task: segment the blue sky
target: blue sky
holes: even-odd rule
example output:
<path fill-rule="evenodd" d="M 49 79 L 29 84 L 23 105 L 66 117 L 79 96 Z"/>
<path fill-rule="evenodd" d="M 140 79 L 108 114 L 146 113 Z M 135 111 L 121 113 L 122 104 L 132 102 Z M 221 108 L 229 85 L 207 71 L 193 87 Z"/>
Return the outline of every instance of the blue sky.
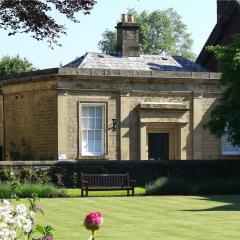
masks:
<path fill-rule="evenodd" d="M 91 14 L 92 15 L 85 16 L 82 14 L 77 14 L 80 21 L 79 25 L 72 23 L 61 16 L 56 15 L 57 20 L 67 28 L 67 35 L 61 37 L 60 42 L 63 46 L 50 49 L 45 41 L 39 42 L 33 39 L 29 35 L 19 34 L 12 37 L 8 37 L 6 32 L 1 29 L 0 32 L 0 36 L 2 48 L 0 50 L 0 57 L 7 55 L 14 55 L 18 54 L 22 57 L 27 57 L 37 68 L 41 69 L 45 68 L 58 67 L 60 63 L 65 64 L 73 60 L 77 57 L 82 55 L 86 52 L 99 52 L 97 44 L 101 37 L 102 32 L 107 28 L 113 30 L 122 13 L 126 13 L 128 8 L 134 8 L 138 11 L 146 10 L 151 11 L 158 9 L 162 10 L 169 8 L 174 8 L 182 17 L 183 22 L 187 25 L 189 34 L 190 32 L 194 41 L 193 51 L 198 54 L 209 35 L 216 22 L 216 0 L 99 0 Z"/>

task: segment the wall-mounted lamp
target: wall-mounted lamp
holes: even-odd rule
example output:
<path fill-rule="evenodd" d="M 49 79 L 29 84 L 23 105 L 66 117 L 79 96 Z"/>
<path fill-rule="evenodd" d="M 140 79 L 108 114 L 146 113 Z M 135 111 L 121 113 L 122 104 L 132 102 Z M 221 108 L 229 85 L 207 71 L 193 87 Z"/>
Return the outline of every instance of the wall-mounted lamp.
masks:
<path fill-rule="evenodd" d="M 114 132 L 116 129 L 117 123 L 117 119 L 112 119 L 112 128 Z"/>

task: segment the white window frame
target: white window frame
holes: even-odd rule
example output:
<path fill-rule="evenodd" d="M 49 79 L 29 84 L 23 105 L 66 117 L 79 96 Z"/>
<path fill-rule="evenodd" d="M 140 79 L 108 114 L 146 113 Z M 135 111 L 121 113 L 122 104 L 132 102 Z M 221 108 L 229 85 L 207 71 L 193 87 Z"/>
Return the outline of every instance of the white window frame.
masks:
<path fill-rule="evenodd" d="M 240 147 L 235 147 L 227 140 L 227 136 L 226 134 L 222 136 L 221 139 L 221 151 L 223 156 L 239 156 L 240 154 Z M 227 147 L 231 149 L 232 150 L 227 151 L 229 150 L 226 150 L 226 144 L 227 146 Z"/>
<path fill-rule="evenodd" d="M 81 146 L 80 144 L 81 150 L 81 156 L 92 157 L 104 156 L 105 154 L 105 135 L 106 123 L 105 125 L 106 117 L 106 104 L 104 103 L 89 102 L 85 103 L 81 103 L 80 106 L 81 110 L 79 111 L 81 112 L 80 119 L 81 124 L 79 125 L 81 126 L 80 133 L 81 133 L 80 136 Z M 97 131 L 97 129 L 96 128 L 92 129 L 83 129 L 83 107 L 101 107 L 102 109 L 102 134 L 101 139 L 102 143 L 102 152 L 92 152 L 94 153 L 88 152 L 84 152 L 83 148 L 84 136 L 83 131 L 86 130 L 86 131 L 90 130 Z M 95 138 L 94 141 L 96 141 Z M 98 130 L 100 130 L 99 128 Z"/>

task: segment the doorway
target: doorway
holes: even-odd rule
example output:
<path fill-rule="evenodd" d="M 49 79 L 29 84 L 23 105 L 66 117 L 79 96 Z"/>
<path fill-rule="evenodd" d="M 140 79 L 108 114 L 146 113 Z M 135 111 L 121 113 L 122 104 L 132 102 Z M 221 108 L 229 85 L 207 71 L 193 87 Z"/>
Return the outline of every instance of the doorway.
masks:
<path fill-rule="evenodd" d="M 148 159 L 151 160 L 169 160 L 169 133 L 148 133 Z"/>

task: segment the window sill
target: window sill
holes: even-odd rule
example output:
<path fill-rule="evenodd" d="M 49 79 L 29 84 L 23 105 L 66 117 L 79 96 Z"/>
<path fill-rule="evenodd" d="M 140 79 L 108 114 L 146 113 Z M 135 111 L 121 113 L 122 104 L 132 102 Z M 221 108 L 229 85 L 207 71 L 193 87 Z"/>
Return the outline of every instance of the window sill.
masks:
<path fill-rule="evenodd" d="M 236 157 L 240 156 L 240 153 L 222 153 L 222 156 L 225 157 L 231 156 L 232 157 L 236 156 Z"/>
<path fill-rule="evenodd" d="M 236 160 L 240 159 L 240 155 L 223 155 L 223 153 L 220 157 L 220 159 L 227 160 Z"/>
<path fill-rule="evenodd" d="M 110 158 L 106 155 L 101 155 L 103 156 L 79 156 L 79 158 L 77 159 L 82 160 L 107 160 Z"/>

